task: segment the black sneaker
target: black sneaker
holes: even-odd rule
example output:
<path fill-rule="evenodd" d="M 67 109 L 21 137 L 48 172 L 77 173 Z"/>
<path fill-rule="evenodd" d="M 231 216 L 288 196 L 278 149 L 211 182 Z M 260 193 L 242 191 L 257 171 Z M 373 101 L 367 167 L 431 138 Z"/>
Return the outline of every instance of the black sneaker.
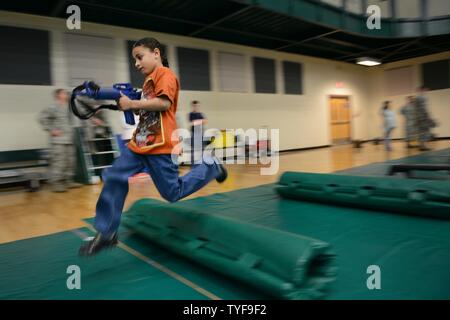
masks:
<path fill-rule="evenodd" d="M 115 247 L 118 243 L 118 239 L 117 234 L 116 232 L 112 237 L 108 239 L 101 235 L 101 233 L 97 233 L 95 237 L 91 240 L 85 244 L 82 245 L 79 250 L 79 255 L 89 257 L 87 256 L 92 256 L 104 249 L 111 248 Z"/>
<path fill-rule="evenodd" d="M 228 174 L 226 169 L 222 164 L 218 163 L 217 164 L 219 172 L 219 174 L 216 178 L 216 181 L 219 183 L 223 183 L 227 178 Z"/>

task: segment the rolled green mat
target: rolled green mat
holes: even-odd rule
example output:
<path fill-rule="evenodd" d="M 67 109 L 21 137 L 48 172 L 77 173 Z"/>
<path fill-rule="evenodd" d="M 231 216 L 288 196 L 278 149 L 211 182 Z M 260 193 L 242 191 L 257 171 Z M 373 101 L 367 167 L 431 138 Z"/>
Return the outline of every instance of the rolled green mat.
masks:
<path fill-rule="evenodd" d="M 446 220 L 450 219 L 450 183 L 442 181 L 427 181 L 411 179 L 401 179 L 390 177 L 369 177 L 293 172 L 285 172 L 280 178 L 276 191 L 283 197 L 300 200 L 367 209 L 387 212 L 391 212 L 437 218 Z"/>
<path fill-rule="evenodd" d="M 318 299 L 323 297 L 326 293 L 329 283 L 335 279 L 337 269 L 334 263 L 334 254 L 331 253 L 329 244 L 318 240 L 290 233 L 238 221 L 220 216 L 196 212 L 177 206 L 150 199 L 142 199 L 133 204 L 123 217 L 123 223 L 135 232 L 149 240 L 193 261 L 258 289 L 273 297 L 285 299 Z"/>

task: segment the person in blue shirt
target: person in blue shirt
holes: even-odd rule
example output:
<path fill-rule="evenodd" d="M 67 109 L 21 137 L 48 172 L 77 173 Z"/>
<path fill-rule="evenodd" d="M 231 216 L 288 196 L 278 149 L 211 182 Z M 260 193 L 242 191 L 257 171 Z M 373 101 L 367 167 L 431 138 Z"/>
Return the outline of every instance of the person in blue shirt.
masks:
<path fill-rule="evenodd" d="M 391 143 L 391 136 L 392 132 L 396 127 L 396 119 L 395 114 L 391 109 L 390 105 L 390 101 L 385 101 L 382 109 L 382 113 L 384 120 L 384 142 L 386 151 L 390 151 L 392 150 Z"/>
<path fill-rule="evenodd" d="M 191 160 L 192 164 L 194 164 L 202 159 L 199 157 L 193 157 L 199 150 L 203 150 L 204 143 L 203 142 L 203 131 L 204 127 L 207 123 L 207 120 L 203 113 L 200 112 L 200 102 L 196 100 L 191 102 L 191 106 L 192 110 L 189 114 L 188 119 L 191 130 Z"/>

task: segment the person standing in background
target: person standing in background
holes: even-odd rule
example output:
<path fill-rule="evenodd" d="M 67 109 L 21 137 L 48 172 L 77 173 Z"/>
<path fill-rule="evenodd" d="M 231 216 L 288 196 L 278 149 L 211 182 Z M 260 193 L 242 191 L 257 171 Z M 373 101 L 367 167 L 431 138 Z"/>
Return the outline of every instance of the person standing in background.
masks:
<path fill-rule="evenodd" d="M 401 108 L 400 112 L 405 118 L 405 140 L 407 148 L 411 148 L 415 147 L 410 143 L 416 139 L 416 131 L 417 123 L 416 118 L 415 101 L 414 96 L 408 96 L 406 99 L 406 104 Z"/>
<path fill-rule="evenodd" d="M 416 115 L 417 119 L 417 132 L 419 140 L 420 146 L 419 146 L 421 151 L 427 151 L 431 149 L 427 146 L 427 142 L 431 139 L 431 129 L 435 127 L 436 123 L 431 118 L 428 111 L 428 103 L 427 98 L 425 94 L 428 90 L 423 86 L 418 88 L 418 94 L 415 100 L 416 101 L 415 106 Z"/>
<path fill-rule="evenodd" d="M 188 118 L 191 129 L 191 160 L 192 164 L 196 163 L 196 159 L 195 159 L 194 155 L 196 151 L 203 150 L 203 126 L 207 124 L 207 120 L 203 113 L 200 112 L 200 102 L 196 100 L 191 102 L 191 106 L 192 110 L 189 114 Z"/>
<path fill-rule="evenodd" d="M 391 110 L 390 105 L 390 101 L 385 101 L 382 109 L 382 113 L 384 120 L 384 142 L 386 151 L 392 151 L 391 144 L 391 137 L 392 131 L 396 128 L 396 124 L 395 113 Z"/>
<path fill-rule="evenodd" d="M 74 135 L 72 123 L 72 115 L 68 106 L 69 95 L 65 89 L 55 89 L 54 94 L 55 103 L 51 106 L 41 112 L 39 116 L 39 121 L 43 128 L 50 133 L 50 175 L 49 179 L 52 186 L 52 191 L 57 192 L 64 192 L 69 188 L 75 188 L 81 186 L 81 184 L 75 183 L 73 179 L 75 172 L 75 156 Z"/>

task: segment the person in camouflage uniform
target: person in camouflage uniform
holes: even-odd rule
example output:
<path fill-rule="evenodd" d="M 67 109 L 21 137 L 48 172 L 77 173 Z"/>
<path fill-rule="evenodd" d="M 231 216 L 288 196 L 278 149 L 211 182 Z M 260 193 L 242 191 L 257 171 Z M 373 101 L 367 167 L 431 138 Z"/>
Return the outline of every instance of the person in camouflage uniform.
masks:
<path fill-rule="evenodd" d="M 416 101 L 415 106 L 416 111 L 417 131 L 418 136 L 420 145 L 420 151 L 426 151 L 430 150 L 427 145 L 427 143 L 431 138 L 431 129 L 435 127 L 436 125 L 435 121 L 430 117 L 427 107 L 427 99 L 425 96 L 427 89 L 424 87 L 420 87 L 418 90 L 418 95 L 415 100 Z"/>
<path fill-rule="evenodd" d="M 416 115 L 415 100 L 414 96 L 408 96 L 406 99 L 406 104 L 401 108 L 400 112 L 405 118 L 405 141 L 407 145 L 407 148 L 411 148 L 415 147 L 410 143 L 417 138 L 416 130 L 417 126 Z"/>
<path fill-rule="evenodd" d="M 50 135 L 50 174 L 49 178 L 53 192 L 64 192 L 69 188 L 73 188 L 81 186 L 81 184 L 75 183 L 73 179 L 75 171 L 75 147 L 73 141 L 73 127 L 71 123 L 72 115 L 68 106 L 68 101 L 69 97 L 67 91 L 63 89 L 58 89 L 54 91 L 55 104 L 42 111 L 39 116 L 39 121 L 42 126 Z"/>

